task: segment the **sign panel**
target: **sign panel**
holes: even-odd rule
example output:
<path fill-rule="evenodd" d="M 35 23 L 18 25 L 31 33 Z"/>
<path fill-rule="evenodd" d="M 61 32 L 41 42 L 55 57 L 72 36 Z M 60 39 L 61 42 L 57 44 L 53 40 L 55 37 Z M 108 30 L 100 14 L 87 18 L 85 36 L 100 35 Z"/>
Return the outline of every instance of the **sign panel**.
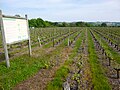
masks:
<path fill-rule="evenodd" d="M 18 42 L 25 40 L 28 40 L 29 39 L 27 25 L 27 20 L 25 19 L 20 19 L 7 17 L 3 17 L 4 32 L 5 34 L 6 43 L 9 44 L 15 43 Z"/>
<path fill-rule="evenodd" d="M 28 43 L 29 49 L 29 53 L 30 57 L 32 53 L 31 51 L 31 47 L 30 34 L 28 24 L 28 19 L 26 14 L 25 17 L 26 18 L 12 16 L 8 16 L 2 15 L 2 11 L 0 9 L 0 28 L 2 32 L 2 36 L 4 49 L 5 54 L 6 62 L 7 67 L 10 67 L 9 57 L 7 48 L 7 44 L 11 44 L 19 42 L 24 40 L 28 40 L 30 42 Z"/>

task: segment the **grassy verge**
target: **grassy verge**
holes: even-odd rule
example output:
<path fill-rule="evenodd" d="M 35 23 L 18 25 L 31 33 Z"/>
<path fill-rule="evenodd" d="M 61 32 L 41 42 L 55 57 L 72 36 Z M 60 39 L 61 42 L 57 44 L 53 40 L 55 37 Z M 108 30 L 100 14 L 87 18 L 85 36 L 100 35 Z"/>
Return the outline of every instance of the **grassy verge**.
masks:
<path fill-rule="evenodd" d="M 89 30 L 88 32 L 88 45 L 89 57 L 89 61 L 92 73 L 92 82 L 94 86 L 93 87 L 94 90 L 111 90 L 111 88 L 105 75 L 104 76 L 104 72 L 101 65 L 100 64 L 98 60 L 97 54 L 96 54 L 93 40 L 92 39 L 92 35 L 91 37 Z"/>
<path fill-rule="evenodd" d="M 54 55 L 59 55 L 62 50 L 63 47 L 57 47 L 57 49 L 56 49 L 51 52 L 47 54 L 44 53 L 46 52 L 39 52 L 39 50 L 36 52 L 35 53 L 39 55 L 36 57 L 32 56 L 32 57 L 27 56 L 29 55 L 24 55 L 17 57 L 13 60 L 10 61 L 11 66 L 10 68 L 6 68 L 5 63 L 5 62 L 0 63 L 0 87 L 3 88 L 5 89 L 3 90 L 11 90 L 11 88 L 13 88 L 16 84 L 20 83 L 20 82 L 25 80 L 36 73 L 42 68 L 46 68 L 46 64 L 48 67 L 49 63 L 50 57 Z"/>

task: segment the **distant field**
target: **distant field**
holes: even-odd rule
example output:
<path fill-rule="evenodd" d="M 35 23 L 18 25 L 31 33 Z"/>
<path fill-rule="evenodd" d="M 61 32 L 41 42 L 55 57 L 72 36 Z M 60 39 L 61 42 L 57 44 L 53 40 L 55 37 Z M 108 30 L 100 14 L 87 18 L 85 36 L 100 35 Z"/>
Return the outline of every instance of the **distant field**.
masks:
<path fill-rule="evenodd" d="M 59 28 L 55 27 L 57 28 L 40 28 L 32 29 L 30 30 L 32 49 L 32 55 L 33 56 L 29 57 L 28 52 L 28 48 L 27 41 L 25 41 L 12 45 L 8 45 L 8 48 L 10 59 L 11 68 L 7 68 L 5 63 L 3 50 L 2 45 L 2 37 L 0 32 L 0 90 L 12 90 L 10 89 L 17 90 L 62 90 L 66 87 L 71 88 L 71 90 L 119 90 L 120 88 L 120 83 L 119 79 L 120 69 L 120 28 L 116 27 L 63 27 Z"/>

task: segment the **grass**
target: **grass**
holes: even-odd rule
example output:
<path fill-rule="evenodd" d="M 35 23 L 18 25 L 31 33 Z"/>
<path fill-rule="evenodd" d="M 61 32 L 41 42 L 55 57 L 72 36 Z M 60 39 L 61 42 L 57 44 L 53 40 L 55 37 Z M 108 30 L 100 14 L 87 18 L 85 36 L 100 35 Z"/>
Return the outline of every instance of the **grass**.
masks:
<path fill-rule="evenodd" d="M 82 31 L 79 38 L 78 39 L 75 43 L 75 46 L 73 52 L 70 57 L 70 58 L 74 58 L 77 54 L 77 52 L 81 44 L 85 34 L 85 31 Z"/>
<path fill-rule="evenodd" d="M 1 88 L 4 88 L 4 90 L 11 90 L 14 86 L 22 81 L 26 80 L 26 79 L 35 74 L 42 68 L 46 68 L 46 65 L 49 65 L 49 60 L 51 56 L 55 55 L 59 55 L 63 47 L 58 47 L 57 49 L 52 52 L 48 54 L 45 54 L 43 51 L 42 53 L 36 52 L 34 52 L 40 55 L 37 57 L 30 57 L 27 55 L 23 55 L 16 58 L 10 61 L 11 66 L 10 68 L 6 68 L 5 63 L 5 62 L 0 63 L 0 84 Z"/>
<path fill-rule="evenodd" d="M 99 39 L 101 38 L 98 34 L 94 33 L 94 34 L 96 38 L 100 43 L 109 57 L 110 57 L 118 63 L 120 64 L 120 57 L 119 53 L 118 53 L 111 47 L 107 44 L 108 43 L 103 40 L 104 39 Z"/>
<path fill-rule="evenodd" d="M 50 57 L 54 56 L 55 55 L 59 55 L 62 49 L 66 46 L 67 38 L 66 38 L 64 42 L 60 45 L 52 52 L 48 53 L 50 54 L 45 54 L 43 50 L 42 52 L 41 49 L 39 50 L 34 51 L 34 53 L 36 56 L 37 53 L 37 57 L 35 56 L 34 56 L 30 57 L 26 54 L 19 56 L 15 57 L 14 59 L 10 60 L 11 67 L 9 68 L 10 69 L 6 68 L 5 62 L 1 62 L 0 65 L 0 88 L 2 88 L 6 90 L 10 90 L 11 89 L 17 84 L 27 79 L 31 76 L 32 76 L 38 72 L 41 68 L 45 68 L 47 67 L 48 69 L 50 62 L 49 64 Z M 43 47 L 44 49 L 49 48 L 52 44 L 52 42 L 49 43 Z M 26 49 L 25 47 L 24 51 Z M 37 45 L 33 46 L 34 47 Z"/>
<path fill-rule="evenodd" d="M 64 66 L 61 66 L 60 69 L 59 68 L 55 74 L 55 77 L 52 82 L 49 83 L 47 87 L 47 90 L 62 90 L 62 85 L 64 81 L 64 80 L 68 74 L 69 73 L 69 69 L 67 65 L 65 63 Z"/>
<path fill-rule="evenodd" d="M 63 48 L 67 46 L 67 42 L 68 38 L 66 38 L 58 47 L 57 45 L 57 49 L 56 49 L 51 52 L 47 54 L 44 53 L 46 52 L 40 50 L 34 51 L 35 56 L 37 54 L 38 54 L 38 57 L 34 56 L 30 57 L 26 54 L 19 56 L 15 57 L 14 59 L 10 61 L 11 65 L 11 66 L 8 70 L 5 65 L 5 62 L 0 63 L 0 90 L 2 89 L 6 90 L 10 90 L 15 86 L 21 82 L 36 74 L 40 69 L 45 68 L 49 68 L 50 64 L 49 62 L 51 57 L 55 55 L 59 55 L 63 49 Z M 91 36 L 90 33 L 91 32 L 88 32 L 89 56 L 89 61 L 92 73 L 92 82 L 94 86 L 93 89 L 96 90 L 111 90 L 111 86 L 110 86 L 106 77 L 104 74 L 104 72 L 103 68 L 100 64 L 98 60 L 97 54 L 96 54 L 93 41 Z M 65 81 L 71 67 L 70 67 L 73 63 L 74 58 L 77 54 L 77 52 L 79 48 L 81 45 L 83 38 L 84 38 L 85 30 L 83 30 L 80 36 L 75 43 L 75 46 L 72 51 L 70 55 L 69 54 L 69 59 L 65 61 L 65 63 L 61 66 L 60 67 L 55 74 L 55 76 L 53 80 L 48 84 L 47 89 L 50 90 L 62 90 L 62 85 L 64 81 Z M 109 50 L 111 50 L 102 40 L 103 45 L 104 43 L 104 48 L 106 45 L 106 50 L 108 49 L 107 53 L 108 52 L 112 52 L 115 59 L 115 56 L 117 61 L 119 58 L 117 60 L 117 56 L 116 52 L 112 51 Z M 52 42 L 49 42 L 49 43 L 43 46 L 42 48 L 48 50 L 46 49 L 52 46 Z M 34 47 L 38 46 L 38 44 L 37 44 L 32 47 Z M 71 40 L 73 39 L 71 38 L 70 38 Z M 23 49 L 26 50 L 26 49 L 27 48 Z M 114 54 L 115 52 L 116 56 Z M 73 38 L 73 35 L 72 36 Z"/>
<path fill-rule="evenodd" d="M 45 54 L 44 51 L 40 50 L 42 49 L 34 51 L 35 56 L 37 54 L 38 54 L 37 58 L 36 56 L 30 57 L 29 56 L 24 54 L 24 55 L 19 56 L 12 60 L 10 60 L 11 67 L 8 69 L 7 67 L 6 69 L 5 62 L 0 63 L 0 87 L 6 89 L 4 90 L 9 90 L 11 89 L 17 84 L 25 80 L 31 76 L 32 76 L 36 73 L 42 68 L 44 68 L 49 67 L 49 63 L 50 57 L 52 57 L 54 55 L 59 55 L 62 49 L 66 46 L 65 42 L 67 42 L 67 39 L 65 39 L 65 40 L 61 45 L 57 47 L 57 49 L 52 52 L 48 54 Z M 51 46 L 51 44 L 47 44 L 49 45 L 42 47 L 45 49 Z"/>
<path fill-rule="evenodd" d="M 72 51 L 70 55 L 69 54 L 69 59 L 65 61 L 64 65 L 63 65 L 59 68 L 55 74 L 55 76 L 53 80 L 48 84 L 47 89 L 48 90 L 63 90 L 62 86 L 63 88 L 62 84 L 63 86 L 63 84 L 66 79 L 67 76 L 71 67 L 70 67 L 72 63 L 73 65 L 73 59 L 77 54 L 77 50 L 80 46 L 81 45 L 84 34 L 84 30 L 81 34 L 81 38 L 80 38 L 75 42 L 75 46 Z"/>
<path fill-rule="evenodd" d="M 0 65 L 1 70 L 0 71 L 0 76 L 2 76 L 0 79 L 1 81 L 2 79 L 2 86 L 5 90 L 9 90 L 10 89 L 15 85 L 21 81 L 25 80 L 25 79 L 37 72 L 38 70 L 39 69 L 45 66 L 44 65 L 43 60 L 42 62 L 38 62 L 37 63 L 38 59 L 34 58 L 31 57 L 31 58 L 26 55 L 24 55 L 18 58 L 15 58 L 17 59 L 11 61 L 11 67 L 9 69 L 5 67 L 3 62 L 3 65 Z M 39 60 L 41 61 L 40 58 Z M 32 64 L 33 63 L 35 64 Z"/>
<path fill-rule="evenodd" d="M 92 73 L 92 77 L 93 89 L 96 90 L 111 90 L 111 86 L 109 85 L 108 80 L 104 74 L 104 71 L 98 60 L 97 54 L 96 54 L 95 50 L 94 43 L 90 34 L 90 31 L 88 31 L 88 45 L 89 57 L 89 61 Z"/>

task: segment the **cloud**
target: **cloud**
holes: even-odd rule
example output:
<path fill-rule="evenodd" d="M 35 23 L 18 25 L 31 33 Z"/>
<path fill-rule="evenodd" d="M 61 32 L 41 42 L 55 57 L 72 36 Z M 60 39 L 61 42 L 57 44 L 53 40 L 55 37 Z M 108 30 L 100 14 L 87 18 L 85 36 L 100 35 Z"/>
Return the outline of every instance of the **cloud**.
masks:
<path fill-rule="evenodd" d="M 24 14 L 28 13 L 29 17 L 31 18 L 42 17 L 43 19 L 55 21 L 73 21 L 77 20 L 94 21 L 102 20 L 105 21 L 119 21 L 118 18 L 120 18 L 120 0 L 21 0 L 0 0 L 0 8 L 2 8 L 5 12 L 7 14 L 13 14 L 20 13 Z"/>

